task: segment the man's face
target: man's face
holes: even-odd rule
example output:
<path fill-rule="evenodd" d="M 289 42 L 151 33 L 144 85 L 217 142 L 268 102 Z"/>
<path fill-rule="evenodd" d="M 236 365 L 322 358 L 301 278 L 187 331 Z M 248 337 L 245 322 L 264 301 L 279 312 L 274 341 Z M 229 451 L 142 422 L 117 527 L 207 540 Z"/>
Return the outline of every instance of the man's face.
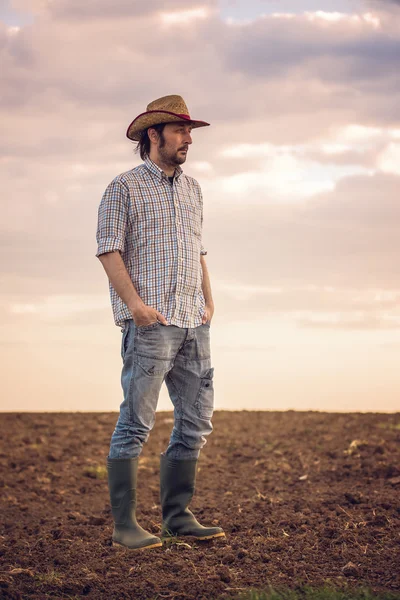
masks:
<path fill-rule="evenodd" d="M 192 127 L 190 124 L 183 122 L 175 122 L 166 124 L 161 135 L 158 140 L 157 145 L 157 150 L 160 158 L 164 163 L 176 166 L 184 163 L 185 162 L 189 146 L 192 142 L 191 133 Z"/>

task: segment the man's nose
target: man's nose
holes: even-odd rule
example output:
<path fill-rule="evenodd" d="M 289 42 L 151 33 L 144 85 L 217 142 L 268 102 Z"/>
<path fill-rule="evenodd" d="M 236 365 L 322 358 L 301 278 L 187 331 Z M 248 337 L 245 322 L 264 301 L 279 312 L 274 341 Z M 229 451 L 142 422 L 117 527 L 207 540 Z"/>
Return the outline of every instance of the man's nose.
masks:
<path fill-rule="evenodd" d="M 188 144 L 192 144 L 192 138 L 190 133 L 188 132 L 187 131 L 184 137 L 184 142 Z"/>

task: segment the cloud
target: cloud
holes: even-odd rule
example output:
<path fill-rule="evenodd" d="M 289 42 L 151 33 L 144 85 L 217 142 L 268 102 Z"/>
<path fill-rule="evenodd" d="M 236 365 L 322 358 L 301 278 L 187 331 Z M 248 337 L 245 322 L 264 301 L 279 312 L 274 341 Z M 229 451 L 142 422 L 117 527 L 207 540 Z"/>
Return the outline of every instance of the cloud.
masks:
<path fill-rule="evenodd" d="M 264 79 L 286 76 L 298 77 L 303 74 L 302 70 L 307 69 L 308 76 L 329 83 L 351 81 L 353 89 L 367 84 L 372 90 L 382 78 L 394 75 L 397 69 L 398 41 L 376 27 L 369 17 L 343 14 L 331 13 L 317 13 L 294 14 L 292 19 L 264 17 L 246 24 L 234 26 L 230 35 L 231 43 L 226 46 L 223 54 L 231 70 Z M 394 79 L 388 82 L 391 88 L 398 93 L 398 81 Z"/>
<path fill-rule="evenodd" d="M 380 28 L 364 15 L 352 16 L 316 13 L 287 17 L 269 16 L 231 25 L 219 16 L 214 3 L 152 3 L 146 6 L 124 2 L 36 2 L 35 22 L 16 31 L 1 25 L 0 57 L 4 78 L 0 111 L 5 131 L 0 141 L 3 214 L 8 214 L 0 228 L 0 245 L 4 262 L 2 281 L 16 291 L 14 305 L 48 306 L 24 297 L 28 284 L 31 297 L 40 290 L 47 296 L 108 293 L 106 275 L 94 257 L 97 210 L 103 191 L 114 176 L 141 162 L 124 136 L 128 124 L 152 99 L 170 93 L 182 93 L 193 116 L 212 122 L 209 131 L 196 131 L 185 170 L 200 180 L 205 198 L 204 238 L 213 275 L 250 285 L 295 288 L 301 285 L 352 287 L 398 287 L 397 258 L 400 249 L 393 225 L 399 218 L 397 206 L 399 125 L 396 49 L 398 41 L 380 11 Z M 301 304 L 303 296 L 296 292 L 291 298 Z"/>
<path fill-rule="evenodd" d="M 265 120 L 274 115 L 296 113 L 314 113 L 335 106 L 337 111 L 348 111 L 359 115 L 368 112 L 387 120 L 390 116 L 388 92 L 398 93 L 396 71 L 397 41 L 383 31 L 376 32 L 369 22 L 360 17 L 356 22 L 348 16 L 325 27 L 326 19 L 311 19 L 311 15 L 297 15 L 291 20 L 269 17 L 257 19 L 246 25 L 230 26 L 221 19 L 212 4 L 188 5 L 187 11 L 174 12 L 175 4 L 168 4 L 168 10 L 175 20 L 165 27 L 165 16 L 157 2 L 151 4 L 151 12 L 140 9 L 121 20 L 116 16 L 129 5 L 125 2 L 110 4 L 64 2 L 59 0 L 47 5 L 47 11 L 59 13 L 59 19 L 51 21 L 43 11 L 32 26 L 23 28 L 12 37 L 4 27 L 1 59 L 4 65 L 5 83 L 2 102 L 5 108 L 18 106 L 45 107 L 52 122 L 61 110 L 65 120 L 70 110 L 79 102 L 81 116 L 86 105 L 89 115 L 101 108 L 107 120 L 113 110 L 132 110 L 133 115 L 144 109 L 150 99 L 166 93 L 163 75 L 168 70 L 168 84 L 171 91 L 190 92 L 200 112 L 207 111 L 211 105 L 214 119 L 235 121 L 261 118 Z M 66 16 L 77 11 L 88 11 L 92 18 L 76 20 L 72 26 Z M 366 85 L 376 96 L 373 102 L 364 103 L 364 98 L 354 91 L 365 92 Z M 179 16 L 200 16 L 185 23 L 179 22 Z M 72 115 L 71 126 L 78 132 L 76 117 Z M 117 11 L 108 17 L 101 10 Z M 345 89 L 344 82 L 351 80 L 351 88 Z M 252 98 L 262 98 L 262 102 L 253 102 Z M 90 12 L 96 7 L 96 16 Z"/>
<path fill-rule="evenodd" d="M 391 6 L 395 7 L 400 6 L 400 0 L 367 0 L 367 3 L 377 9 L 386 10 Z"/>
<path fill-rule="evenodd" d="M 383 289 L 399 288 L 398 256 L 400 249 L 397 227 L 399 219 L 398 188 L 400 181 L 398 176 L 379 173 L 371 177 L 361 176 L 347 177 L 337 183 L 334 190 L 320 195 L 298 206 L 255 203 L 252 198 L 244 196 L 241 205 L 217 207 L 209 204 L 206 209 L 204 242 L 208 250 L 208 260 L 216 277 L 235 278 L 248 285 L 257 281 L 272 286 L 298 285 L 305 282 L 319 286 L 330 286 L 345 288 L 357 286 L 362 289 L 379 286 Z M 223 236 L 223 258 L 220 251 L 220 237 Z"/>
<path fill-rule="evenodd" d="M 327 314 L 311 315 L 303 317 L 298 319 L 298 323 L 301 327 L 312 328 L 333 329 L 356 330 L 391 330 L 400 328 L 400 314 L 392 316 L 366 313 L 357 313 L 343 316 L 342 314 L 328 313 Z"/>
<path fill-rule="evenodd" d="M 27 8 L 42 15 L 47 15 L 54 19 L 65 21 L 74 20 L 93 20 L 130 18 L 139 17 L 144 15 L 158 12 L 166 9 L 166 3 L 162 0 L 151 0 L 148 2 L 133 2 L 130 0 L 114 0 L 112 3 L 107 0 L 88 0 L 82 3 L 77 0 L 36 0 L 29 3 L 21 1 L 13 3 L 22 8 Z M 168 0 L 168 12 L 185 12 L 196 9 L 200 6 L 215 6 L 215 2 L 211 0 L 201 2 L 194 0 Z"/>
<path fill-rule="evenodd" d="M 9 309 L 9 313 L 17 315 L 37 315 L 42 319 L 64 319 L 82 312 L 87 312 L 107 309 L 110 303 L 105 299 L 103 295 L 82 295 L 77 296 L 69 294 L 70 295 L 63 295 L 45 296 L 38 302 L 32 302 L 24 303 L 18 302 L 10 304 Z"/>
<path fill-rule="evenodd" d="M 338 225 L 346 228 L 353 227 L 354 238 L 361 229 L 370 232 L 377 232 L 384 230 L 385 236 L 391 232 L 400 216 L 400 205 L 396 198 L 396 190 L 400 181 L 399 177 L 379 173 L 371 177 L 357 176 L 345 178 L 338 182 L 334 193 L 323 195 L 313 199 L 300 209 L 303 218 L 319 224 L 334 228 Z"/>
<path fill-rule="evenodd" d="M 296 326 L 317 328 L 358 329 L 388 329 L 399 326 L 400 322 L 399 304 L 400 290 L 389 290 L 348 288 L 335 288 L 331 286 L 303 285 L 286 285 L 279 287 L 244 285 L 240 280 L 225 282 L 217 278 L 213 287 L 213 293 L 217 307 L 217 313 L 224 316 L 224 319 L 237 321 L 250 314 L 255 321 L 266 318 L 291 322 Z"/>

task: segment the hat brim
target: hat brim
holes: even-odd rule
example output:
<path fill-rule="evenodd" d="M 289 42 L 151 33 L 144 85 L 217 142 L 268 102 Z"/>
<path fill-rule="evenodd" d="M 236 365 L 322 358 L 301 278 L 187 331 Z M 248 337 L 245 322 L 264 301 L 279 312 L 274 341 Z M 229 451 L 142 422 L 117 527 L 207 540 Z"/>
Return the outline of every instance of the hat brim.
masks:
<path fill-rule="evenodd" d="M 134 141 L 139 141 L 143 131 L 157 124 L 168 123 L 180 121 L 186 121 L 191 124 L 192 128 L 196 128 L 200 127 L 209 126 L 210 124 L 204 121 L 196 120 L 186 115 L 181 115 L 167 111 L 157 110 L 159 111 L 149 111 L 141 114 L 132 121 L 127 130 L 126 135 L 128 138 Z"/>

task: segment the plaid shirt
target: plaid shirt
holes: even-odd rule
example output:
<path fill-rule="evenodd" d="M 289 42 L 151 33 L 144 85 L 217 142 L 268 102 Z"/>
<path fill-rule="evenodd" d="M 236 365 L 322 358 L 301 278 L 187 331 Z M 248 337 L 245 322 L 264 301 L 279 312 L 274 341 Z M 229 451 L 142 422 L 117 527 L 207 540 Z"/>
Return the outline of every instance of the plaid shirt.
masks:
<path fill-rule="evenodd" d="M 158 310 L 166 319 L 168 323 L 180 327 L 195 327 L 201 324 L 205 306 L 205 302 L 202 290 L 202 269 L 199 254 L 206 254 L 201 241 L 203 214 L 202 190 L 196 180 L 184 174 L 180 166 L 176 168 L 172 185 L 166 174 L 148 157 L 142 164 L 117 176 L 107 187 L 99 206 L 96 238 L 98 245 L 96 256 L 118 249 L 137 292 L 145 304 Z M 109 282 L 110 295 L 115 324 L 123 328 L 125 319 L 132 319 L 131 312 Z"/>

